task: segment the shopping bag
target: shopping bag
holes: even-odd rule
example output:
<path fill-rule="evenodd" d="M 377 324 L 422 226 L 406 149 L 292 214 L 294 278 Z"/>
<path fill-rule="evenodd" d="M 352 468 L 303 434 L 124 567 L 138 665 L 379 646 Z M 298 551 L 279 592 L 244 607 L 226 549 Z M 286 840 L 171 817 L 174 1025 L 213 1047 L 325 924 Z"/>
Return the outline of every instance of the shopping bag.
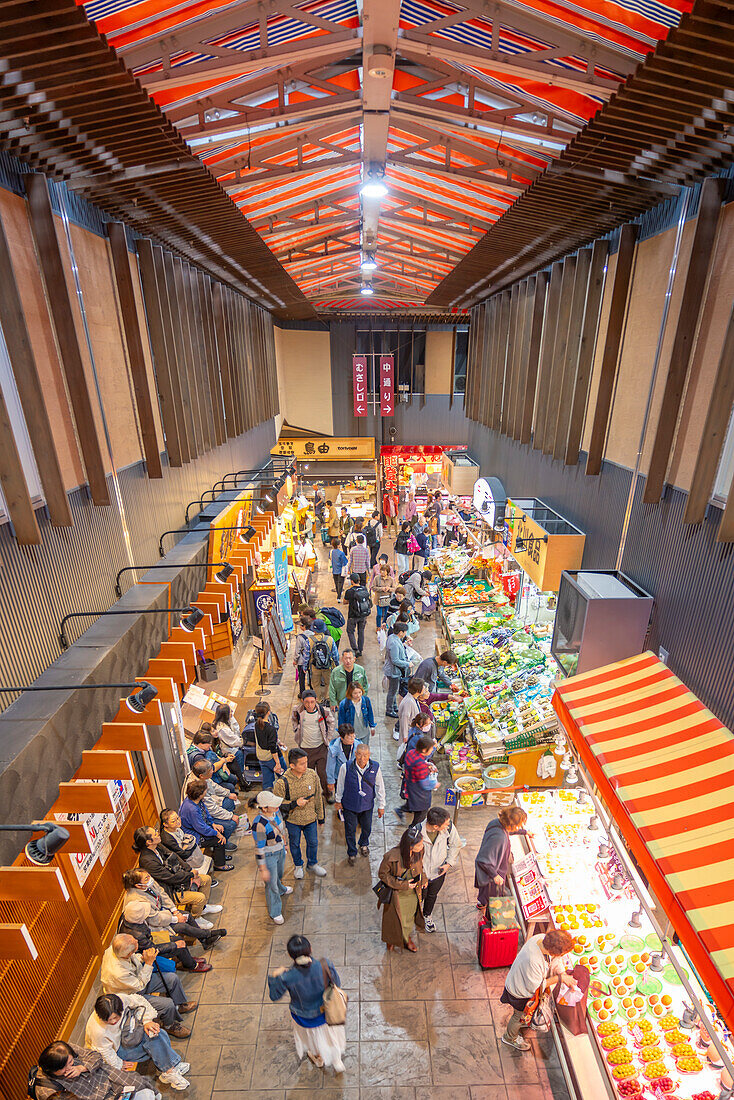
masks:
<path fill-rule="evenodd" d="M 385 628 L 381 626 L 377 632 L 377 639 L 380 651 L 384 651 L 386 647 L 387 636 L 387 632 Z"/>
<path fill-rule="evenodd" d="M 326 1022 L 330 1026 L 343 1025 L 346 1021 L 348 998 L 344 990 L 333 983 L 330 972 L 325 960 L 320 959 L 324 981 L 323 1010 Z"/>

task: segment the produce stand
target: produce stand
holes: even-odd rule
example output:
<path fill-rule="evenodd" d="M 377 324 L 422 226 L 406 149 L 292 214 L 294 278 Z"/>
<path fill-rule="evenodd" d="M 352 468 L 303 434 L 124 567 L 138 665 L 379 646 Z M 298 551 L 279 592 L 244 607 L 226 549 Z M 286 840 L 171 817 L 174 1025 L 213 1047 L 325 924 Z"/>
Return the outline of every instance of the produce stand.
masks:
<path fill-rule="evenodd" d="M 734 828 L 734 737 L 653 654 L 648 653 L 557 683 L 552 701 L 570 741 L 571 762 L 565 773 L 579 789 L 518 792 L 517 801 L 528 813 L 528 837 L 513 836 L 513 887 L 527 934 L 553 927 L 570 932 L 577 941 L 569 961 L 585 966 L 591 974 L 586 1034 L 573 1038 L 560 1026 L 559 1036 L 580 1096 L 694 1100 L 730 1095 L 734 1004 L 734 955 L 732 839 Z"/>

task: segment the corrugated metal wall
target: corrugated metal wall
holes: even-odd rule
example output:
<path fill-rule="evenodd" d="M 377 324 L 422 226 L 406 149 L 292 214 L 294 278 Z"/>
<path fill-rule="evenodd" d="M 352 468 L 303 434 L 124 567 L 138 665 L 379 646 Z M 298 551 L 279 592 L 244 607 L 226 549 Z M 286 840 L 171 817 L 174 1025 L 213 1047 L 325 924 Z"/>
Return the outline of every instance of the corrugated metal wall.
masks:
<path fill-rule="evenodd" d="M 0 686 L 30 683 L 59 656 L 58 627 L 62 616 L 71 611 L 106 610 L 117 600 L 113 588 L 115 573 L 128 562 L 120 515 L 114 503 L 108 507 L 93 506 L 84 487 L 69 494 L 74 524 L 71 528 L 51 527 L 43 510 L 37 513 L 43 541 L 39 546 L 18 546 L 8 523 L 0 526 Z M 162 480 L 148 480 L 141 463 L 118 472 L 132 550 L 134 564 L 158 563 L 158 540 L 163 530 L 183 527 L 186 503 L 197 498 L 228 472 L 263 465 L 275 440 L 274 422 L 270 421 L 177 469 L 165 468 Z M 70 623 L 69 640 L 73 641 L 93 620 Z M 8 706 L 14 696 L 1 695 L 0 710 Z M 168 550 L 175 544 L 176 536 L 169 536 L 164 547 Z"/>

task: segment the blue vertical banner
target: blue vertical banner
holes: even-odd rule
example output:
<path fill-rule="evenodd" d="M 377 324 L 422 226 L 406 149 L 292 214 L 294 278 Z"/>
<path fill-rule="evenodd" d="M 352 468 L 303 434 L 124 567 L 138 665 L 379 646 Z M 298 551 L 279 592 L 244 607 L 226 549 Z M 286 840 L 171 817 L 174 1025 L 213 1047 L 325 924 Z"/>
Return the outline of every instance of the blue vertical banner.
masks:
<path fill-rule="evenodd" d="M 273 558 L 276 599 L 283 629 L 287 632 L 294 630 L 294 625 L 291 611 L 288 578 L 287 553 L 286 546 L 273 549 Z"/>

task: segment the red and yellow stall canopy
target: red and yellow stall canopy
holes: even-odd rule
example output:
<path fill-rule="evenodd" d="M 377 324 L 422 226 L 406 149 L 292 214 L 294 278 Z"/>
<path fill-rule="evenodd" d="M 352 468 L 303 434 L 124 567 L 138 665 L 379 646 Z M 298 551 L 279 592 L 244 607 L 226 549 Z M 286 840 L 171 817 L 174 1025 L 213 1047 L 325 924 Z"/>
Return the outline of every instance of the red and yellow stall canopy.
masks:
<path fill-rule="evenodd" d="M 734 736 L 654 654 L 648 652 L 558 683 L 553 698 L 553 706 L 593 780 L 597 784 L 619 828 L 729 1027 L 734 1027 Z"/>

